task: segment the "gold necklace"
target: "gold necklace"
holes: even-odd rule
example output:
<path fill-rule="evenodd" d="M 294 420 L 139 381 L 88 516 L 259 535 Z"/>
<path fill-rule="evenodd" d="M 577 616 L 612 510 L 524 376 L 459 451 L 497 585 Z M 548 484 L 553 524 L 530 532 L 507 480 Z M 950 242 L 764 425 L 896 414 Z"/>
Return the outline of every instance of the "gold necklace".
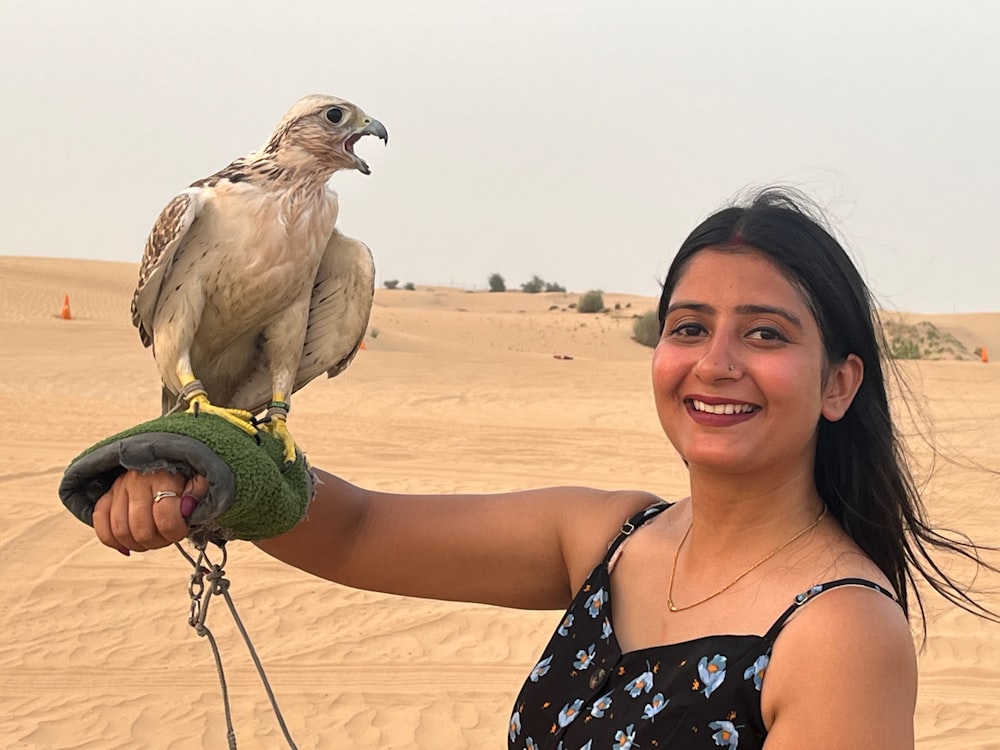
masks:
<path fill-rule="evenodd" d="M 690 533 L 693 525 L 693 520 L 686 531 L 676 551 L 669 581 L 667 601 L 670 612 L 677 612 L 689 609 L 699 605 L 721 594 L 804 535 L 816 527 L 825 517 L 827 510 L 825 503 L 818 517 L 806 527 L 733 579 L 719 590 L 691 604 L 681 606 L 677 606 L 672 599 L 672 595 L 676 570 L 680 552 Z"/>

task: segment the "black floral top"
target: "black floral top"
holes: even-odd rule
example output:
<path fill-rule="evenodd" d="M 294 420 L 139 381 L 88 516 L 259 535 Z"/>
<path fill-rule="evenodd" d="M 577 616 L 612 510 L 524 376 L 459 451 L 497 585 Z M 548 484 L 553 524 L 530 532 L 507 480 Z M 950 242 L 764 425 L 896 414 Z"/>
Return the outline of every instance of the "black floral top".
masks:
<path fill-rule="evenodd" d="M 892 593 L 872 582 L 859 579 L 843 579 L 820 584 L 799 595 L 765 635 L 718 635 L 623 653 L 615 637 L 610 596 L 610 563 L 618 548 L 634 530 L 670 506 L 660 502 L 628 520 L 573 601 L 518 696 L 509 725 L 509 750 L 628 750 L 722 748 L 749 750 L 762 748 L 766 733 L 760 707 L 760 693 L 775 639 L 794 610 L 822 592 L 843 585 L 865 585 L 892 597 Z"/>

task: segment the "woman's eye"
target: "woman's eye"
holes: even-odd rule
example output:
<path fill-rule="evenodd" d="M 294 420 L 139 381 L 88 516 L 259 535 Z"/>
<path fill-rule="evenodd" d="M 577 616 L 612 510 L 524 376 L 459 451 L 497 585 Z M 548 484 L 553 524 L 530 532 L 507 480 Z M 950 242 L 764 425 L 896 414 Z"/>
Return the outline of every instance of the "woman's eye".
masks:
<path fill-rule="evenodd" d="M 787 339 L 776 329 L 768 327 L 758 327 L 749 332 L 748 337 L 751 338 L 764 341 L 786 341 Z"/>
<path fill-rule="evenodd" d="M 326 118 L 332 123 L 336 124 L 340 122 L 343 118 L 343 111 L 336 107 L 334 107 L 327 110 L 326 114 Z"/>
<path fill-rule="evenodd" d="M 695 323 L 682 323 L 669 330 L 666 335 L 682 337 L 689 337 L 698 336 L 706 331 L 702 325 Z"/>

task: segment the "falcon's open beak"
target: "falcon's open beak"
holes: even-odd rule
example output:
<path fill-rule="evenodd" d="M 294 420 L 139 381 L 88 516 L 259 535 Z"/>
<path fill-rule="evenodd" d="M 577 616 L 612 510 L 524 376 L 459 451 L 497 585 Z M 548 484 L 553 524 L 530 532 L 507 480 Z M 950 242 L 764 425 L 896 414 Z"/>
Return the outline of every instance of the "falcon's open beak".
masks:
<path fill-rule="evenodd" d="M 357 169 L 365 175 L 369 175 L 371 171 L 367 163 L 353 151 L 354 146 L 361 137 L 367 135 L 373 135 L 381 139 L 386 145 L 388 141 L 388 134 L 386 129 L 382 123 L 375 119 L 366 117 L 364 127 L 348 138 L 344 143 L 344 147 L 347 152 L 352 158 Z"/>

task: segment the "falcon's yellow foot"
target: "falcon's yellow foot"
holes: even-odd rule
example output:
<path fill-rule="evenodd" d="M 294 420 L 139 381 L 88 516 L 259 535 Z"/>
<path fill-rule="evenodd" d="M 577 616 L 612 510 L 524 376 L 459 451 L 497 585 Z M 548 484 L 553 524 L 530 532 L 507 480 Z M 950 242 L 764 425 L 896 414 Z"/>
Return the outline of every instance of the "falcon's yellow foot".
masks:
<path fill-rule="evenodd" d="M 281 413 L 275 413 L 276 410 L 273 408 L 269 410 L 267 418 L 260 426 L 281 441 L 284 447 L 284 459 L 286 463 L 293 463 L 296 459 L 297 454 L 296 445 L 287 427 L 286 416 Z"/>
<path fill-rule="evenodd" d="M 261 426 L 269 431 L 273 435 L 283 442 L 284 448 L 284 458 L 286 463 L 293 463 L 296 459 L 296 445 L 287 428 L 287 424 L 285 420 L 281 418 L 273 418 L 269 421 Z"/>
<path fill-rule="evenodd" d="M 239 428 L 253 437 L 257 436 L 258 430 L 253 421 L 253 415 L 245 410 L 221 407 L 211 404 L 204 394 L 195 394 L 188 399 L 189 405 L 188 412 L 197 416 L 203 414 L 211 414 L 219 417 Z"/>

